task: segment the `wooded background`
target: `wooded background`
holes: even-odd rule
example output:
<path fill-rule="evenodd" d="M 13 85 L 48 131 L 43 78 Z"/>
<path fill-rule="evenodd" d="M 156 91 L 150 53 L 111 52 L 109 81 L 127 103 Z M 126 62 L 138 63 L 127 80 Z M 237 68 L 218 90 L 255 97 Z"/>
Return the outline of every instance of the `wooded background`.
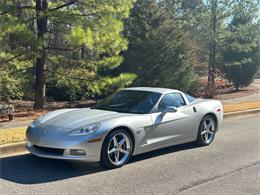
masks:
<path fill-rule="evenodd" d="M 206 91 L 209 97 L 213 97 L 215 92 L 215 85 L 214 81 L 217 73 L 221 72 L 227 80 L 233 83 L 236 89 L 249 85 L 257 74 L 260 64 L 260 23 L 259 0 L 132 0 L 5 0 L 0 2 L 0 101 L 6 101 L 13 99 L 35 100 L 34 108 L 39 109 L 44 107 L 46 101 L 100 99 L 125 86 L 153 86 L 175 88 L 191 93 L 196 93 L 204 87 L 201 82 L 201 77 L 206 76 L 208 79 Z"/>

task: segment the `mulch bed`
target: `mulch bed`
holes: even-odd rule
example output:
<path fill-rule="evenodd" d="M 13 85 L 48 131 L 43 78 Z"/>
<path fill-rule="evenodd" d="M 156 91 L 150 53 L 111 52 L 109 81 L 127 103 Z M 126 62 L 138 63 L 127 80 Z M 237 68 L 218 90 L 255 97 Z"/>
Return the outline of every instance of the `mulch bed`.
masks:
<path fill-rule="evenodd" d="M 41 116 L 47 112 L 58 109 L 69 108 L 78 108 L 89 107 L 95 104 L 95 101 L 91 100 L 81 101 L 67 102 L 69 101 L 63 102 L 48 102 L 46 105 L 46 109 L 36 110 L 33 109 L 33 104 L 35 104 L 31 101 L 28 101 L 17 100 L 13 101 L 10 101 L 9 103 L 15 106 L 15 111 L 13 112 L 15 121 L 20 121 L 33 120 Z M 4 116 L 0 117 L 0 122 L 4 123 L 5 122 L 9 122 L 8 117 Z"/>
<path fill-rule="evenodd" d="M 252 95 L 258 92 L 260 90 L 256 87 L 251 85 L 245 88 L 242 88 L 237 91 L 233 87 L 231 88 L 226 89 L 218 92 L 218 94 L 214 96 L 214 99 L 221 100 L 225 100 L 239 98 Z"/>
<path fill-rule="evenodd" d="M 16 121 L 20 121 L 33 120 L 41 116 L 47 112 L 53 110 L 67 108 L 76 108 L 89 107 L 95 104 L 95 101 L 91 100 L 82 101 L 66 102 L 48 102 L 47 104 L 47 108 L 42 110 L 33 110 L 33 102 L 29 101 L 15 100 L 10 102 L 9 103 L 14 105 L 15 109 L 14 114 L 14 120 Z M 215 95 L 214 99 L 223 100 L 233 99 L 247 96 L 252 95 L 258 92 L 259 89 L 257 87 L 250 85 L 251 86 L 244 88 L 242 88 L 238 91 L 234 91 L 236 90 L 232 87 L 228 88 L 219 90 L 217 91 L 218 95 Z M 0 122 L 9 122 L 8 117 L 0 117 Z"/>

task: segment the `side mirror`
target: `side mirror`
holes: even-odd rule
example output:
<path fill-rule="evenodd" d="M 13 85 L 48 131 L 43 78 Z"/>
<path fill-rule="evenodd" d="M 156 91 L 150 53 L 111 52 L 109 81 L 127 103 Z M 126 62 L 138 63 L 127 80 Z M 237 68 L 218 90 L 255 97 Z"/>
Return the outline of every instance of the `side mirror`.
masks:
<path fill-rule="evenodd" d="M 173 106 L 170 106 L 168 107 L 163 111 L 162 112 L 160 115 L 162 118 L 166 113 L 170 112 L 168 113 L 173 113 L 177 112 L 177 108 Z"/>

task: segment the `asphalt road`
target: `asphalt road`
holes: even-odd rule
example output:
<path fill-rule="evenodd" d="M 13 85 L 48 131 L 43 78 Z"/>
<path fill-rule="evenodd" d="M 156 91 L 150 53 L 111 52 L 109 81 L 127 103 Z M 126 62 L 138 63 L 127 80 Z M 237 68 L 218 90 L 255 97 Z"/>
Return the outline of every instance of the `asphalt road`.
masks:
<path fill-rule="evenodd" d="M 260 194 L 260 115 L 247 117 L 226 119 L 221 129 L 217 134 L 214 143 L 207 147 L 196 147 L 192 144 L 180 145 L 152 152 L 134 157 L 130 163 L 120 169 L 112 170 L 104 170 L 99 168 L 98 164 L 88 164 L 38 158 L 28 154 L 3 158 L 1 160 L 1 169 L 0 194 L 74 194 L 159 194 L 197 194 L 201 195 L 206 194 Z"/>

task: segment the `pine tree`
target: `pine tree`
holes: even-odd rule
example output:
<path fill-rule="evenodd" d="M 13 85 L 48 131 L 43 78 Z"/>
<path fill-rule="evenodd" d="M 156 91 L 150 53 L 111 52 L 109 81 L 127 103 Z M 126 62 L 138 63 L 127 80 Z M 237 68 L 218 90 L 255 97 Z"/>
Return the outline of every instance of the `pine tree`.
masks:
<path fill-rule="evenodd" d="M 0 2 L 0 64 L 10 66 L 15 63 L 18 64 L 26 63 L 34 66 L 35 76 L 35 108 L 43 108 L 45 103 L 46 95 L 46 80 L 50 72 L 69 79 L 78 79 L 87 80 L 92 89 L 111 85 L 122 86 L 130 83 L 134 79 L 134 75 L 128 74 L 119 75 L 116 79 L 106 75 L 100 76 L 99 71 L 112 69 L 120 65 L 122 58 L 119 53 L 127 48 L 127 40 L 122 37 L 121 32 L 123 28 L 123 19 L 127 18 L 134 0 L 122 0 L 118 1 L 112 0 L 43 0 L 6 0 Z M 79 78 L 75 74 L 75 70 L 82 70 L 86 74 Z M 119 79 L 122 82 L 118 84 Z"/>
<path fill-rule="evenodd" d="M 170 13 L 171 17 L 181 25 L 181 29 L 187 33 L 189 37 L 193 42 L 193 44 L 197 46 L 196 50 L 196 54 L 200 65 L 195 69 L 199 74 L 203 75 L 208 74 L 208 80 L 207 93 L 208 97 L 213 97 L 215 92 L 215 70 L 219 65 L 219 56 L 223 39 L 225 36 L 225 31 L 223 28 L 226 19 L 228 15 L 228 5 L 231 1 L 223 0 L 189 0 L 185 1 L 179 0 L 163 0 L 163 5 L 168 12 Z M 208 71 L 206 71 L 206 66 L 208 66 Z"/>
<path fill-rule="evenodd" d="M 258 11 L 260 11 L 256 8 L 260 5 L 255 2 L 247 0 L 241 0 L 233 3 L 231 8 L 232 12 L 231 18 L 227 28 L 228 32 L 228 35 L 225 41 L 223 56 L 223 69 L 228 79 L 234 83 L 236 90 L 240 87 L 248 86 L 252 82 L 258 71 L 260 64 L 260 45 L 259 47 L 260 41 L 259 18 Z"/>
<path fill-rule="evenodd" d="M 129 41 L 129 45 L 128 49 L 124 54 L 125 61 L 121 67 L 123 71 L 127 71 L 135 73 L 138 76 L 134 83 L 135 86 L 154 86 L 176 88 L 187 91 L 191 88 L 194 77 L 193 66 L 196 62 L 196 58 L 193 54 L 192 46 L 190 45 L 190 41 L 184 32 L 180 30 L 180 25 L 169 16 L 163 6 L 162 6 L 155 0 L 138 0 L 136 3 L 126 24 L 125 34 Z"/>

